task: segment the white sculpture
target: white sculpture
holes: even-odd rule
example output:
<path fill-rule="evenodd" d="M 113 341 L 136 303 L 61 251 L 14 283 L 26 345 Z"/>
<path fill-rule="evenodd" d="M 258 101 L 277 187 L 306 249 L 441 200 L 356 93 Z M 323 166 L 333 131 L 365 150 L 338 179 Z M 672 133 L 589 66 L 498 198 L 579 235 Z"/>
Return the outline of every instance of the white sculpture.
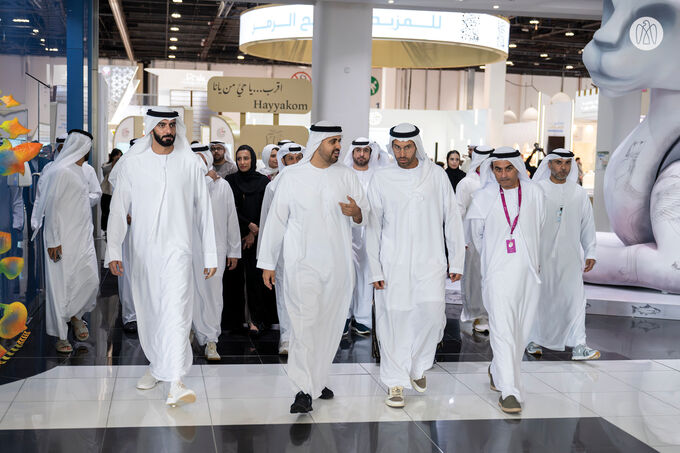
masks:
<path fill-rule="evenodd" d="M 648 287 L 680 294 L 680 58 L 680 29 L 675 20 L 680 16 L 680 0 L 605 0 L 602 25 L 584 51 L 583 60 L 596 84 L 604 95 L 615 96 L 647 88 L 651 89 L 651 101 L 648 116 L 630 134 L 612 154 L 604 178 L 604 198 L 613 233 L 598 233 L 597 266 L 583 278 L 594 283 Z"/>

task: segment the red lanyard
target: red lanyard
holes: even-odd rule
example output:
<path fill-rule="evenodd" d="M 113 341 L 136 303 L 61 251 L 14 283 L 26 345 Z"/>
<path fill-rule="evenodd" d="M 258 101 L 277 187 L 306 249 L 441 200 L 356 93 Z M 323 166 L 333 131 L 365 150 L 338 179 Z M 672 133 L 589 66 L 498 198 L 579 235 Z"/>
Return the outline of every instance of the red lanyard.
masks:
<path fill-rule="evenodd" d="M 509 214 L 504 194 L 503 188 L 500 186 L 500 193 L 505 215 L 508 223 L 511 229 L 510 234 L 512 235 L 517 225 L 521 208 L 522 198 L 521 184 L 518 182 L 518 211 L 517 215 L 512 223 L 511 223 Z"/>

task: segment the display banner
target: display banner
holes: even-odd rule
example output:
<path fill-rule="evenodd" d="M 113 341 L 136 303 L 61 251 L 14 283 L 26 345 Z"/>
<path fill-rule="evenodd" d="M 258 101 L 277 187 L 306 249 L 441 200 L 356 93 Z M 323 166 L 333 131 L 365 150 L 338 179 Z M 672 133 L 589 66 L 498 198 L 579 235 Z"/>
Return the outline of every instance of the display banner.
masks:
<path fill-rule="evenodd" d="M 312 85 L 310 81 L 302 79 L 265 78 L 219 77 L 212 77 L 208 82 L 207 90 L 208 102 L 208 107 L 215 112 L 245 112 L 303 114 L 311 111 L 312 101 Z"/>
<path fill-rule="evenodd" d="M 250 145 L 255 151 L 260 159 L 262 150 L 267 144 L 275 144 L 282 140 L 286 139 L 305 146 L 308 139 L 308 132 L 307 128 L 300 126 L 255 125 L 246 125 L 241 127 L 240 132 L 240 136 L 237 140 L 237 146 L 244 144 Z"/>

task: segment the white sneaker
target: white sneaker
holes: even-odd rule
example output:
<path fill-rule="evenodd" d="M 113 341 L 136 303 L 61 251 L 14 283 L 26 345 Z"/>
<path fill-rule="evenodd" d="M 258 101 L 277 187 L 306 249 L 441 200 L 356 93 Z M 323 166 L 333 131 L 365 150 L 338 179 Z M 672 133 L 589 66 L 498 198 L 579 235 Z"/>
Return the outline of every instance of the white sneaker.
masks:
<path fill-rule="evenodd" d="M 397 408 L 403 408 L 405 405 L 403 394 L 403 386 L 393 386 L 395 387 L 390 387 L 388 396 L 385 401 L 386 405 L 390 407 Z"/>
<path fill-rule="evenodd" d="M 411 379 L 411 383 L 413 387 L 418 393 L 422 393 L 426 391 L 427 389 L 427 384 L 426 377 L 424 376 L 419 379 Z"/>
<path fill-rule="evenodd" d="M 196 400 L 196 396 L 195 392 L 188 388 L 180 381 L 176 381 L 170 384 L 170 390 L 166 401 L 166 405 L 173 407 L 177 407 L 178 405 L 185 404 L 194 403 Z"/>
<path fill-rule="evenodd" d="M 482 318 L 475 320 L 473 324 L 474 331 L 478 333 L 487 334 L 489 333 L 489 328 L 488 321 Z"/>
<path fill-rule="evenodd" d="M 281 341 L 279 345 L 279 355 L 288 355 L 289 346 L 289 342 L 287 341 Z"/>
<path fill-rule="evenodd" d="M 531 342 L 527 345 L 526 349 L 527 353 L 531 355 L 537 356 L 541 356 L 543 351 L 541 346 L 533 342 Z"/>
<path fill-rule="evenodd" d="M 599 359 L 601 355 L 600 351 L 590 348 L 586 344 L 582 344 L 574 347 L 572 351 L 572 360 L 577 361 L 590 360 L 594 360 Z"/>
<path fill-rule="evenodd" d="M 205 348 L 205 355 L 207 360 L 212 361 L 219 361 L 221 358 L 217 351 L 215 342 L 208 342 Z"/>
<path fill-rule="evenodd" d="M 148 368 L 146 374 L 139 379 L 135 387 L 140 390 L 149 390 L 154 388 L 158 384 L 158 380 L 152 376 L 150 371 Z"/>

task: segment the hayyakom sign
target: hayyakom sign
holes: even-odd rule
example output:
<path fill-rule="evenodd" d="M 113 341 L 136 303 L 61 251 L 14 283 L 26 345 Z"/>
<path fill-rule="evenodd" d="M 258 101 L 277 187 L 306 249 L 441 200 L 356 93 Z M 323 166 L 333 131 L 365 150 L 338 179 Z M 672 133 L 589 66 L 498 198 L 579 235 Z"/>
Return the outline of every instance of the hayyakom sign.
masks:
<path fill-rule="evenodd" d="M 215 112 L 241 112 L 284 113 L 303 114 L 311 111 L 312 99 L 312 86 L 310 81 L 301 79 L 264 78 L 216 77 L 212 77 L 208 82 L 208 107 Z"/>

